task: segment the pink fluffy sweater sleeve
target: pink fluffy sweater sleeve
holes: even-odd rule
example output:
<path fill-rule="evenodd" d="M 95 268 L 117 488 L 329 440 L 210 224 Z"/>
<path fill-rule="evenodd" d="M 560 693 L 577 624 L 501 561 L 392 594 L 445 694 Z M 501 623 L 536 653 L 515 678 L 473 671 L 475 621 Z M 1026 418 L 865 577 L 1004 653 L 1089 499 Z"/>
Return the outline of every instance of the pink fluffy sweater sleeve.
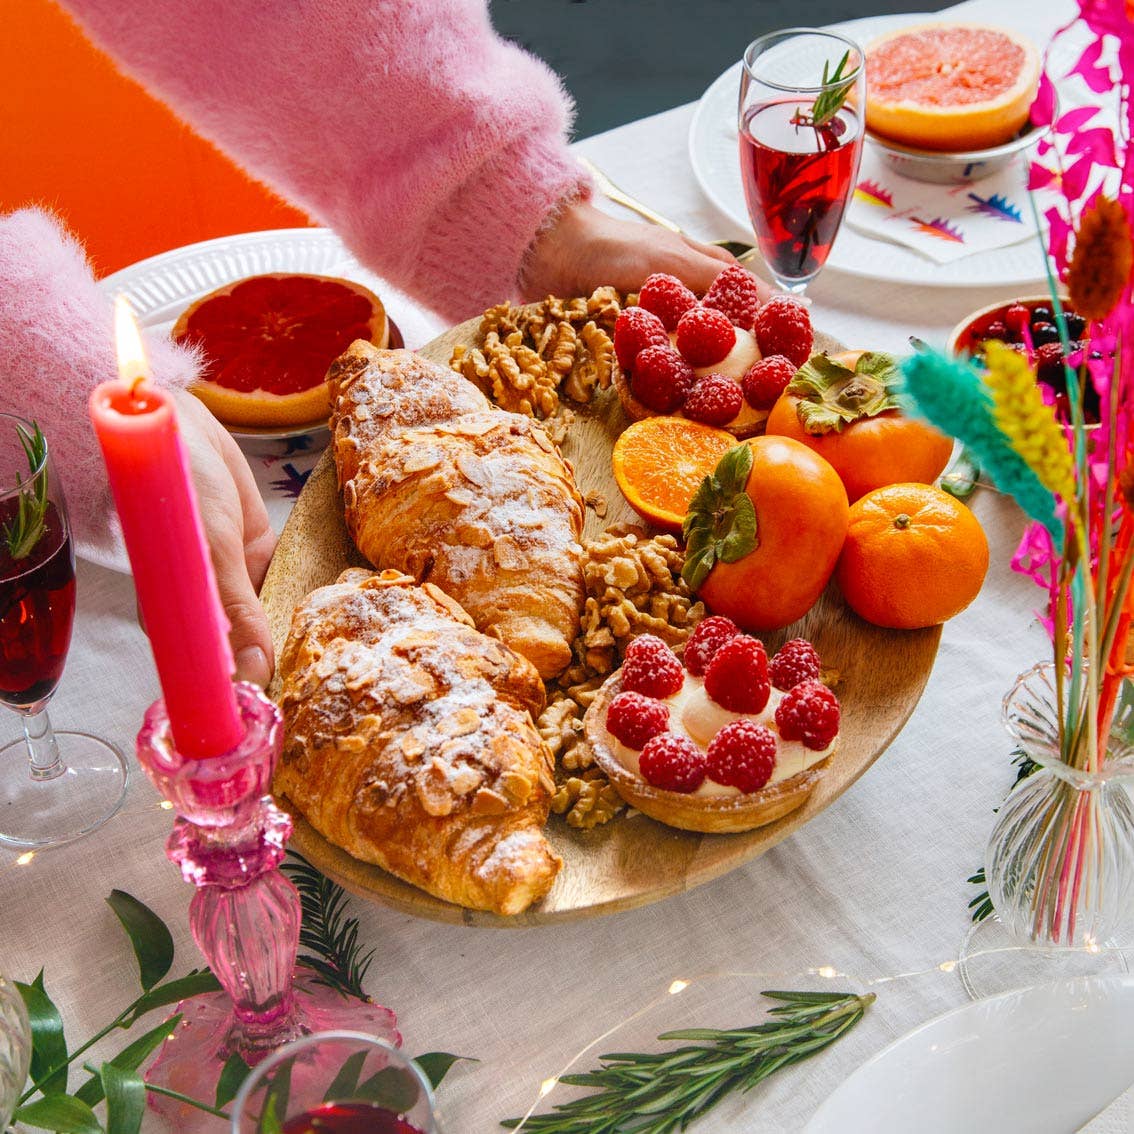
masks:
<path fill-rule="evenodd" d="M 555 74 L 541 62 L 499 38 L 491 28 L 484 0 L 153 0 L 141 6 L 114 0 L 63 0 L 94 40 L 144 85 L 253 174 L 337 232 L 365 264 L 446 316 L 462 319 L 514 293 L 526 249 L 561 203 L 589 192 L 588 182 L 565 148 L 572 107 Z"/>

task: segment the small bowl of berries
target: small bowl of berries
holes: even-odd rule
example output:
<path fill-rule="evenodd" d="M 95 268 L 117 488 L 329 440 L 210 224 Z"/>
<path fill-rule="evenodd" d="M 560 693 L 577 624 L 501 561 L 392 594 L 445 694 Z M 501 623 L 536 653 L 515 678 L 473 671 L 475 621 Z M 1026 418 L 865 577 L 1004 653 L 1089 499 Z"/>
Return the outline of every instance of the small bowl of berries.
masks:
<path fill-rule="evenodd" d="M 1060 298 L 1068 343 L 1065 351 L 1050 294 L 1017 298 L 988 306 L 967 317 L 951 333 L 948 344 L 949 354 L 982 362 L 984 341 L 993 340 L 1005 343 L 1034 362 L 1039 383 L 1052 391 L 1059 416 L 1066 421 L 1070 415 L 1064 362 L 1076 370 L 1083 359 L 1087 321 L 1071 308 L 1065 296 Z M 1098 422 L 1099 400 L 1094 385 L 1088 381 L 1084 397 L 1084 416 L 1088 423 Z M 1104 357 L 1097 351 L 1090 351 L 1090 358 L 1097 359 Z"/>
<path fill-rule="evenodd" d="M 802 637 L 785 643 L 770 659 L 762 641 L 741 632 L 729 618 L 714 615 L 699 622 L 679 658 L 662 639 L 646 634 L 635 639 L 626 649 L 622 667 L 604 683 L 584 718 L 585 735 L 597 763 L 626 802 L 653 819 L 681 829 L 709 833 L 745 832 L 772 822 L 801 807 L 819 781 L 839 739 L 840 706 L 833 692 L 820 681 L 820 659 L 813 645 Z"/>
<path fill-rule="evenodd" d="M 633 421 L 661 414 L 679 416 L 728 431 L 741 440 L 763 432 L 768 413 L 798 368 L 810 358 L 815 340 L 808 308 L 794 297 L 776 295 L 761 304 L 755 277 L 737 264 L 724 268 L 701 299 L 674 276 L 658 274 L 648 277 L 640 291 L 637 305 L 624 308 L 613 330 L 616 359 L 614 382 L 626 415 Z"/>

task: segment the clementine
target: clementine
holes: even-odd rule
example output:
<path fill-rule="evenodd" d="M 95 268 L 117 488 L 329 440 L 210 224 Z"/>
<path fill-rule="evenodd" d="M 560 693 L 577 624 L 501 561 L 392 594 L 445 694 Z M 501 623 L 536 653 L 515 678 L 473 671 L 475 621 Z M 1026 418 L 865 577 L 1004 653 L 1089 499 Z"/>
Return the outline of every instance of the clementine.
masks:
<path fill-rule="evenodd" d="M 913 629 L 941 624 L 967 607 L 976 598 L 987 572 L 990 551 L 984 531 L 967 506 L 937 488 L 919 483 L 898 483 L 872 491 L 851 506 L 846 538 L 835 576 L 849 606 L 863 619 L 883 627 Z"/>
<path fill-rule="evenodd" d="M 871 490 L 891 483 L 911 481 L 931 483 L 944 471 L 952 452 L 953 440 L 932 427 L 903 413 L 895 397 L 898 375 L 896 359 L 878 352 L 851 351 L 829 356 L 816 354 L 798 373 L 770 411 L 765 432 L 794 438 L 817 452 L 831 464 L 842 479 L 852 503 Z"/>
<path fill-rule="evenodd" d="M 691 498 L 703 479 L 711 473 L 725 452 L 735 444 L 735 438 L 728 432 L 682 418 L 667 416 L 653 416 L 632 424 L 617 438 L 612 451 L 612 470 L 617 483 L 628 503 L 647 521 L 667 531 L 679 533 Z"/>
<path fill-rule="evenodd" d="M 822 457 L 794 439 L 762 435 L 732 449 L 694 495 L 683 529 L 688 545 L 683 577 L 713 613 L 728 616 L 747 631 L 780 629 L 802 617 L 817 601 L 834 569 L 845 536 L 848 513 L 847 494 L 836 472 Z"/>

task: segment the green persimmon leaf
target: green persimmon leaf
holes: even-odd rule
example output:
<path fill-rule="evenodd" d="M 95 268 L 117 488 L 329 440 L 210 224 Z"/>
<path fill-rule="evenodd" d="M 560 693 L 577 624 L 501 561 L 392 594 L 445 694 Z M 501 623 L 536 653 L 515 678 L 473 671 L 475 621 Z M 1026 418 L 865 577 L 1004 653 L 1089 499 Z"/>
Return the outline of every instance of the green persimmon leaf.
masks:
<path fill-rule="evenodd" d="M 27 1010 L 31 1027 L 32 1045 L 30 1072 L 32 1081 L 43 1094 L 64 1093 L 67 1087 L 67 1049 L 62 1018 L 57 1008 L 46 991 L 44 984 L 44 974 L 42 969 L 30 985 L 15 981 Z"/>
<path fill-rule="evenodd" d="M 691 591 L 696 592 L 704 582 L 716 561 L 716 550 L 715 545 L 711 540 L 694 550 L 690 543 L 682 570 L 681 575 Z"/>
<path fill-rule="evenodd" d="M 99 1069 L 107 1106 L 107 1134 L 139 1134 L 146 1105 L 146 1093 L 145 1084 L 140 1074 L 135 1070 L 119 1067 L 107 1062 Z"/>
<path fill-rule="evenodd" d="M 140 901 L 124 891 L 114 889 L 106 899 L 127 933 L 138 961 L 140 982 L 144 991 L 148 991 L 169 972 L 174 956 L 174 943 L 171 933 L 162 919 Z"/>
<path fill-rule="evenodd" d="M 77 1098 L 61 1093 L 51 1093 L 31 1103 L 18 1108 L 13 1115 L 14 1120 L 36 1128 L 54 1131 L 58 1134 L 104 1134 L 104 1129 L 91 1108 Z"/>
<path fill-rule="evenodd" d="M 726 503 L 734 496 L 744 491 L 753 463 L 753 456 L 751 448 L 746 442 L 733 447 L 723 455 L 713 475 L 719 486 L 719 493 Z"/>
<path fill-rule="evenodd" d="M 757 548 L 757 526 L 755 509 L 752 500 L 745 492 L 737 495 L 726 517 L 726 533 L 716 546 L 717 556 L 721 562 L 732 563 L 742 559 Z"/>

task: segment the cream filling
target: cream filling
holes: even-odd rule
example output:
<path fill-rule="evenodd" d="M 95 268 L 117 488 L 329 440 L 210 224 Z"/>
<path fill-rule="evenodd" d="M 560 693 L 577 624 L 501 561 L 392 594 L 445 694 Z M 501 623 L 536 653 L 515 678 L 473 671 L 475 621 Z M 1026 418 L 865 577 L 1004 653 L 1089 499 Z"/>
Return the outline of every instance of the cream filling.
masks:
<path fill-rule="evenodd" d="M 703 750 L 721 728 L 735 720 L 750 719 L 769 728 L 777 742 L 776 761 L 767 787 L 794 776 L 829 756 L 835 747 L 835 741 L 821 751 L 808 748 L 800 741 L 788 741 L 781 738 L 774 717 L 775 711 L 785 694 L 773 688 L 768 703 L 760 713 L 752 714 L 730 712 L 713 701 L 705 692 L 703 678 L 686 673 L 682 689 L 662 702 L 670 709 L 669 732 L 687 738 Z M 641 779 L 639 752 L 624 745 L 608 732 L 607 739 L 611 750 L 625 769 Z M 721 784 L 707 778 L 692 796 L 737 796 L 742 794 L 738 788 Z"/>
<path fill-rule="evenodd" d="M 718 363 L 712 366 L 697 368 L 693 371 L 698 378 L 711 374 L 719 374 L 730 378 L 739 384 L 748 368 L 762 357 L 760 350 L 752 333 L 741 328 L 734 328 L 736 338 L 733 346 L 728 355 Z M 768 415 L 768 411 L 754 409 L 744 400 L 739 414 L 727 424 L 734 427 L 744 427 L 764 421 Z M 676 350 L 676 335 L 671 335 L 670 338 Z"/>

